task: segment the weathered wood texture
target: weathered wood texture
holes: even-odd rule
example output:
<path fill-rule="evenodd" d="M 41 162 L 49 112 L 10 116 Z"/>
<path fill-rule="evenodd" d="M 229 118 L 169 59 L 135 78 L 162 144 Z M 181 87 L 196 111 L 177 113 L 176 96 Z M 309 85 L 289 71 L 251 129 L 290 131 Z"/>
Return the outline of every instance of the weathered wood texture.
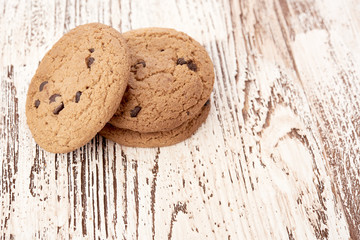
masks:
<path fill-rule="evenodd" d="M 253 0 L 229 1 L 204 0 L 200 1 L 174 0 L 44 1 L 9 0 L 0 2 L 0 65 L 1 71 L 0 94 L 0 137 L 1 141 L 0 198 L 0 239 L 64 239 L 68 238 L 131 239 L 360 239 L 360 201 L 359 197 L 360 151 L 359 65 L 360 61 L 360 2 L 355 0 Z M 205 46 L 214 62 L 216 74 L 211 113 L 207 121 L 191 139 L 171 147 L 152 149 L 140 149 L 123 147 L 98 136 L 80 150 L 67 154 L 51 154 L 40 149 L 33 140 L 26 124 L 25 102 L 28 85 L 43 55 L 68 30 L 78 25 L 94 21 L 108 24 L 121 31 L 150 26 L 171 27 L 188 33 Z"/>

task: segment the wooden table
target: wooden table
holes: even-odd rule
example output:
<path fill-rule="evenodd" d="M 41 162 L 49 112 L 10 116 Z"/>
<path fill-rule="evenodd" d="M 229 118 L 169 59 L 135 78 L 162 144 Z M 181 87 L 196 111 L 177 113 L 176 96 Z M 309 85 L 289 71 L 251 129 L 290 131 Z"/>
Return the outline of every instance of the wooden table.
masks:
<path fill-rule="evenodd" d="M 0 239 L 78 239 L 82 237 L 90 239 L 348 239 L 360 239 L 360 101 L 358 96 L 360 89 L 360 2 L 356 0 L 256 0 L 227 1 L 205 0 L 200 1 L 178 0 L 41 1 L 7 0 L 0 2 L 0 64 L 1 70 L 0 93 L 0 163 Z M 174 146 L 154 149 L 146 149 L 123 147 L 98 136 L 85 146 L 69 154 L 52 154 L 42 150 L 36 145 L 26 124 L 25 102 L 28 86 L 41 58 L 62 35 L 78 25 L 90 22 L 103 22 L 123 32 L 142 27 L 169 27 L 186 32 L 204 45 L 214 62 L 216 78 L 211 100 L 212 109 L 206 122 L 192 138 Z"/>

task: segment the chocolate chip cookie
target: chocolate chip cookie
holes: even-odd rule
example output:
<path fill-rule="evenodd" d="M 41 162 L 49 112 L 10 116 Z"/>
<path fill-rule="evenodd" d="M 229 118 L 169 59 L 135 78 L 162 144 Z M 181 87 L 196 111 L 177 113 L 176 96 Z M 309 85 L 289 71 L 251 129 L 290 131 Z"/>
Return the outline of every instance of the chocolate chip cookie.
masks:
<path fill-rule="evenodd" d="M 213 88 L 214 78 L 213 64 L 205 49 L 196 41 L 184 33 L 176 31 L 172 29 L 156 28 L 148 28 L 131 31 L 123 34 L 130 51 L 131 72 L 129 80 L 129 84 L 119 107 L 114 116 L 109 122 L 116 127 L 143 133 L 150 132 L 168 131 L 177 127 L 189 120 L 199 113 L 204 103 L 208 100 Z"/>
<path fill-rule="evenodd" d="M 113 141 L 122 145 L 134 147 L 159 147 L 172 145 L 182 141 L 188 138 L 196 132 L 196 131 L 206 119 L 208 115 L 210 108 L 210 104 L 208 101 L 197 114 L 191 119 L 185 122 L 179 126 L 171 130 L 167 131 L 156 132 L 148 133 L 142 133 L 126 129 L 123 129 L 115 127 L 110 124 L 106 124 L 106 126 L 100 131 L 100 135 L 101 135 Z"/>
<path fill-rule="evenodd" d="M 119 106 L 119 101 L 122 97 L 127 85 L 130 69 L 128 49 L 122 35 L 111 27 L 97 23 L 93 23 L 77 27 L 66 34 L 46 53 L 30 83 L 26 104 L 26 110 L 27 122 L 35 140 L 45 150 L 56 153 L 63 153 L 71 151 L 85 144 L 99 132 L 113 115 Z"/>

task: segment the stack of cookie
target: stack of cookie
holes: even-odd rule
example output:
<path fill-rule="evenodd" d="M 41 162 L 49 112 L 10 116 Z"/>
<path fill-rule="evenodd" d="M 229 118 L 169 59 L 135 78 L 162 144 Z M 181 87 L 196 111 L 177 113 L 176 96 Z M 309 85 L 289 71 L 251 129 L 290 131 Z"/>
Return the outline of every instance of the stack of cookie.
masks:
<path fill-rule="evenodd" d="M 171 29 L 155 28 L 140 29 L 121 34 L 111 27 L 96 22 L 77 27 L 63 36 L 43 58 L 29 87 L 26 105 L 27 122 L 35 140 L 41 147 L 50 152 L 61 153 L 72 151 L 84 145 L 98 133 L 107 138 L 123 145 L 137 147 L 157 147 L 175 144 L 191 136 L 205 120 L 209 112 L 210 106 L 209 100 L 214 81 L 214 74 L 212 62 L 204 48 L 197 42 L 187 35 Z"/>

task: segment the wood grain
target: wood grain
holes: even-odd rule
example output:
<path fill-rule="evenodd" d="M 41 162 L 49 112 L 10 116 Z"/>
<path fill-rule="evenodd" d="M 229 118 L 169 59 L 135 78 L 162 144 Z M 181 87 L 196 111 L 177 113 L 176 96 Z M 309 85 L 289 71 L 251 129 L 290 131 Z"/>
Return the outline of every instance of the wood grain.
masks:
<path fill-rule="evenodd" d="M 0 137 L 1 141 L 0 200 L 0 239 L 280 239 L 360 239 L 360 203 L 359 194 L 360 158 L 359 123 L 360 115 L 358 95 L 359 90 L 360 36 L 360 2 L 353 0 L 279 0 L 261 1 L 240 0 L 162 1 L 158 0 L 58 1 L 42 1 L 8 0 L 0 3 L 0 77 Z M 213 107 L 206 122 L 192 138 L 174 146 L 161 148 L 143 149 L 124 147 L 98 136 L 76 151 L 66 154 L 50 154 L 36 145 L 26 124 L 25 101 L 28 86 L 41 58 L 61 36 L 75 26 L 89 22 L 103 22 L 123 32 L 142 27 L 171 27 L 189 34 L 204 45 L 214 62 L 216 77 L 212 99 Z"/>

